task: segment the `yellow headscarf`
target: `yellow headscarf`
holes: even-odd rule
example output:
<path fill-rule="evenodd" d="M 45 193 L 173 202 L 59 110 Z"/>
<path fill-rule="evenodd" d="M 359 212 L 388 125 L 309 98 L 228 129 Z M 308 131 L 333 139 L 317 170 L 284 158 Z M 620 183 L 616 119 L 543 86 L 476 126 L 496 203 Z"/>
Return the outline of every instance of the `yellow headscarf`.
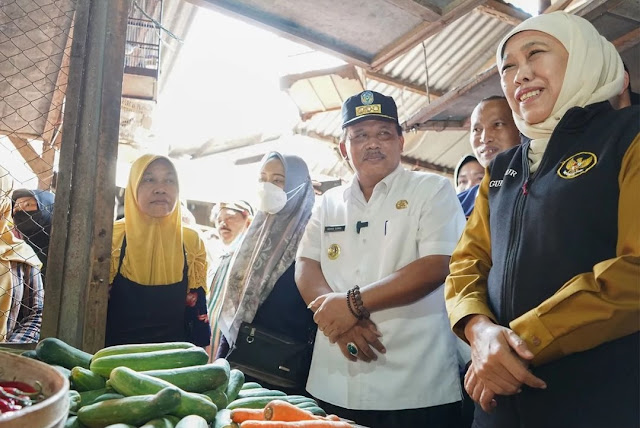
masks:
<path fill-rule="evenodd" d="M 145 214 L 139 209 L 137 201 L 137 190 L 144 172 L 151 163 L 158 159 L 164 159 L 176 170 L 173 164 L 167 157 L 148 154 L 142 156 L 133 163 L 125 193 L 124 218 L 114 223 L 110 275 L 110 283 L 112 283 L 117 272 L 123 239 L 126 233 L 127 246 L 120 271 L 124 277 L 141 285 L 165 285 L 180 282 L 183 276 L 184 260 L 183 247 L 187 257 L 188 277 L 188 290 L 202 287 L 207 293 L 206 274 L 206 253 L 204 245 L 197 232 L 189 227 L 182 225 L 180 203 L 176 203 L 175 209 L 167 216 L 162 218 L 153 218 Z"/>
<path fill-rule="evenodd" d="M 502 58 L 506 42 L 515 34 L 523 31 L 532 30 L 543 32 L 556 38 L 566 49 L 569 55 L 565 75 L 560 93 L 551 114 L 545 121 L 535 124 L 528 123 L 514 112 L 513 116 L 517 127 L 524 135 L 532 139 L 529 152 L 532 173 L 535 170 L 541 159 L 553 131 L 566 112 L 572 107 L 582 107 L 610 99 L 622 91 L 624 83 L 624 70 L 621 58 L 614 46 L 600 34 L 591 23 L 583 18 L 563 12 L 555 12 L 550 14 L 542 15 L 527 19 L 506 35 L 500 43 L 497 50 L 497 59 L 498 69 L 502 68 Z"/>
<path fill-rule="evenodd" d="M 31 247 L 22 240 L 15 237 L 12 232 L 12 223 L 11 216 L 12 208 L 11 193 L 13 189 L 13 180 L 7 170 L 0 166 L 0 342 L 5 341 L 7 332 L 6 330 L 8 318 L 12 305 L 12 285 L 11 262 L 22 262 L 38 268 L 41 268 L 41 263 L 34 251 Z"/>

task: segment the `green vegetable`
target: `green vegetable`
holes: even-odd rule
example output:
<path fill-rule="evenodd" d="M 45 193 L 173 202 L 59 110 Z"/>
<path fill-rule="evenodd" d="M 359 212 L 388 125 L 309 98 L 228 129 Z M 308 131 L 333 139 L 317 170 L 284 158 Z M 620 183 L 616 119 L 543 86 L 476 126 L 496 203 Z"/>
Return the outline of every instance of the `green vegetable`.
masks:
<path fill-rule="evenodd" d="M 211 390 L 201 393 L 206 396 L 216 405 L 218 409 L 222 409 L 226 407 L 228 403 L 228 399 L 224 391 L 220 389 Z"/>
<path fill-rule="evenodd" d="M 29 350 L 25 351 L 20 354 L 21 356 L 29 358 L 38 360 L 38 358 L 35 350 Z"/>
<path fill-rule="evenodd" d="M 213 424 L 213 428 L 238 428 L 239 425 L 231 421 L 231 410 L 227 409 L 221 409 L 218 413 Z"/>
<path fill-rule="evenodd" d="M 109 391 L 105 388 L 101 388 L 96 390 L 79 392 L 81 399 L 81 407 L 88 405 L 93 404 L 97 398 Z"/>
<path fill-rule="evenodd" d="M 140 427 L 141 428 L 173 428 L 176 426 L 175 425 L 171 420 L 166 417 L 162 417 L 160 418 L 156 418 L 152 420 L 149 421 Z"/>
<path fill-rule="evenodd" d="M 251 389 L 262 388 L 262 385 L 256 382 L 248 382 L 244 383 L 241 389 L 244 390 Z"/>
<path fill-rule="evenodd" d="M 209 428 L 208 422 L 201 417 L 197 415 L 189 415 L 184 418 L 177 424 L 175 428 Z"/>
<path fill-rule="evenodd" d="M 204 349 L 197 347 L 193 347 L 188 349 L 176 349 L 106 356 L 95 359 L 93 359 L 90 365 L 91 371 L 105 377 L 109 377 L 112 370 L 117 367 L 128 367 L 134 370 L 139 371 L 180 368 L 205 364 L 208 360 L 208 354 Z"/>
<path fill-rule="evenodd" d="M 118 367 L 112 371 L 109 383 L 117 391 L 126 396 L 132 396 L 144 394 L 152 394 L 157 392 L 166 387 L 174 387 L 169 382 L 136 372 L 126 367 Z M 180 417 L 184 417 L 192 414 L 196 414 L 203 417 L 206 421 L 213 421 L 217 412 L 217 407 L 210 401 L 200 395 L 183 391 L 179 389 L 181 396 L 181 401 L 178 408 L 170 413 Z"/>
<path fill-rule="evenodd" d="M 263 396 L 286 396 L 287 394 L 281 391 L 275 390 L 271 390 L 264 388 L 256 388 L 254 389 L 244 390 L 240 390 L 236 398 L 258 397 Z"/>
<path fill-rule="evenodd" d="M 50 337 L 41 340 L 36 347 L 36 354 L 39 359 L 52 365 L 59 365 L 68 369 L 78 366 L 88 369 L 91 361 L 92 355 L 67 344 L 59 339 Z"/>
<path fill-rule="evenodd" d="M 167 381 L 180 388 L 186 391 L 193 392 L 203 392 L 215 389 L 221 385 L 227 385 L 229 378 L 229 371 L 225 370 L 225 366 L 215 362 L 214 363 L 188 367 L 159 370 L 144 371 L 145 374 Z"/>
<path fill-rule="evenodd" d="M 227 388 L 225 392 L 230 402 L 236 399 L 237 396 L 244 383 L 245 377 L 241 371 L 233 368 L 230 372 L 229 382 Z"/>
<path fill-rule="evenodd" d="M 82 423 L 90 428 L 101 428 L 110 424 L 121 423 L 129 424 L 137 426 L 150 420 L 171 412 L 179 406 L 181 398 L 180 392 L 178 388 L 172 386 L 163 389 L 154 395 L 141 395 L 133 397 L 126 397 L 121 399 L 109 400 L 82 407 L 78 413 L 78 419 Z"/>
<path fill-rule="evenodd" d="M 69 413 L 74 414 L 78 411 L 81 406 L 81 398 L 80 393 L 74 390 L 69 390 L 68 394 L 70 403 L 69 406 Z"/>
<path fill-rule="evenodd" d="M 93 357 L 95 359 L 112 355 L 121 355 L 126 354 L 157 351 L 175 349 L 187 349 L 195 346 L 194 344 L 186 342 L 170 342 L 166 343 L 138 344 L 117 345 L 104 348 L 95 353 Z"/>
<path fill-rule="evenodd" d="M 265 407 L 268 403 L 274 400 L 280 400 L 284 398 L 281 396 L 264 396 L 260 397 L 253 397 L 243 398 L 235 400 L 228 405 L 227 408 L 232 410 L 238 408 L 242 408 L 257 409 Z"/>
<path fill-rule="evenodd" d="M 315 406 L 311 407 L 304 407 L 303 409 L 310 412 L 315 415 L 318 416 L 327 416 L 327 414 L 322 408 Z"/>
<path fill-rule="evenodd" d="M 80 423 L 80 422 L 75 415 L 73 415 L 68 417 L 65 423 L 64 428 L 85 428 L 85 426 Z"/>
<path fill-rule="evenodd" d="M 77 391 L 87 391 L 99 389 L 105 387 L 106 382 L 105 378 L 95 373 L 90 370 L 77 366 L 72 368 L 70 372 L 70 378 L 73 382 Z"/>

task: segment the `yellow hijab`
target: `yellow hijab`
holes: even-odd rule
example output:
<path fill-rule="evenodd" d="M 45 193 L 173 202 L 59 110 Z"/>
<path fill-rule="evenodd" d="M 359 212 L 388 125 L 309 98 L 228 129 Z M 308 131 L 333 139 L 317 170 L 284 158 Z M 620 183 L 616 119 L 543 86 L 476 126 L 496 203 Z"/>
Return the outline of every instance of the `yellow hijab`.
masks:
<path fill-rule="evenodd" d="M 12 208 L 11 193 L 13 189 L 13 180 L 7 170 L 0 166 L 0 342 L 6 341 L 8 316 L 11 310 L 13 293 L 12 286 L 11 262 L 20 262 L 28 264 L 39 269 L 42 266 L 40 261 L 32 248 L 22 240 L 15 237 L 12 232 L 12 223 L 11 216 Z"/>
<path fill-rule="evenodd" d="M 180 202 L 176 203 L 174 210 L 168 216 L 161 218 L 153 218 L 145 214 L 139 209 L 137 199 L 137 190 L 144 172 L 154 160 L 165 159 L 175 171 L 175 166 L 167 157 L 147 154 L 142 156 L 133 163 L 125 193 L 124 218 L 114 223 L 110 275 L 110 283 L 112 283 L 117 273 L 121 247 L 126 234 L 127 245 L 120 272 L 124 277 L 141 285 L 164 285 L 176 283 L 182 280 L 184 264 L 183 248 L 186 253 L 188 273 L 188 290 L 202 287 L 207 293 L 206 274 L 206 253 L 204 245 L 196 231 L 182 224 Z"/>
<path fill-rule="evenodd" d="M 497 50 L 497 65 L 501 68 L 505 44 L 514 34 L 528 30 L 540 31 L 555 37 L 565 48 L 569 55 L 562 87 L 551 114 L 545 121 L 535 124 L 528 123 L 514 112 L 513 116 L 517 127 L 524 135 L 532 139 L 529 151 L 531 173 L 536 170 L 553 131 L 566 112 L 572 107 L 582 107 L 610 99 L 622 91 L 624 83 L 624 70 L 621 58 L 614 46 L 600 34 L 591 23 L 583 18 L 563 12 L 555 12 L 551 14 L 541 15 L 527 19 L 506 35 L 500 43 Z"/>

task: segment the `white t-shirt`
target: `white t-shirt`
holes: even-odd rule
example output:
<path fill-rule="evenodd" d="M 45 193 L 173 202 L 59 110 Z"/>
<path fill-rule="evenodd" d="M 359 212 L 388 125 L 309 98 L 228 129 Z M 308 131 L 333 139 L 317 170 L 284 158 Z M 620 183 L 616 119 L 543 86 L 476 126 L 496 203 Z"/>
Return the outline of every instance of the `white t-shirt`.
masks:
<path fill-rule="evenodd" d="M 400 166 L 376 185 L 369 201 L 365 200 L 356 178 L 350 184 L 329 190 L 314 211 L 296 255 L 319 261 L 325 278 L 335 292 L 345 292 L 357 285 L 362 287 L 387 276 L 419 258 L 430 255 L 451 255 L 465 225 L 465 218 L 453 188 L 447 179 L 433 174 L 406 171 Z M 317 334 L 307 390 L 319 399 L 344 408 L 359 410 L 394 410 L 430 407 L 459 401 L 461 397 L 455 337 L 450 328 L 445 308 L 443 285 L 413 304 L 371 313 L 371 318 L 383 335 L 381 340 L 387 350 L 386 354 L 379 354 L 377 362 L 349 362 L 342 354 L 337 344 L 331 344 L 321 331 Z M 360 234 L 356 229 L 357 222 L 361 222 Z"/>

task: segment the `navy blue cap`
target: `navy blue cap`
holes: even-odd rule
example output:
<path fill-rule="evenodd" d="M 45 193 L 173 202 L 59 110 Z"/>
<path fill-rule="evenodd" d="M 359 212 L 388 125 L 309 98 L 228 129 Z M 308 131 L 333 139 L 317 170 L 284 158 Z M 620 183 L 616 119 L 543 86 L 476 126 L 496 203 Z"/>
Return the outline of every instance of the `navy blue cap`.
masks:
<path fill-rule="evenodd" d="M 342 129 L 349 126 L 365 120 L 373 119 L 389 121 L 399 125 L 396 104 L 392 97 L 386 96 L 374 91 L 366 90 L 347 99 L 342 106 Z"/>

